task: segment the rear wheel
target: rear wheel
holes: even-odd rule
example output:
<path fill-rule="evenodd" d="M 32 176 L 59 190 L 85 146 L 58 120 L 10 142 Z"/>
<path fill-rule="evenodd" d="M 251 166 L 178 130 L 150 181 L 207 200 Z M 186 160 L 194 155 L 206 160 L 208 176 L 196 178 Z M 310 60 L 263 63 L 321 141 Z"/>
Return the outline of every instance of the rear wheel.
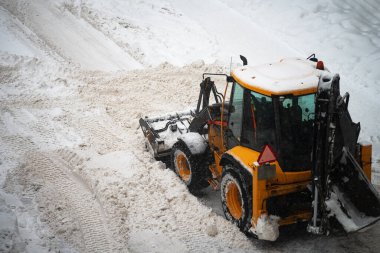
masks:
<path fill-rule="evenodd" d="M 240 175 L 237 169 L 230 165 L 227 165 L 223 174 L 221 184 L 221 193 L 222 205 L 224 213 L 227 219 L 231 221 L 237 225 L 242 232 L 247 232 L 251 226 L 252 208 L 252 202 L 249 194 L 250 194 L 252 187 L 249 183 L 245 183 L 251 181 L 250 179 L 246 180 Z"/>
<path fill-rule="evenodd" d="M 207 160 L 205 155 L 192 155 L 188 147 L 183 142 L 179 141 L 173 146 L 171 156 L 171 167 L 175 172 L 188 187 L 192 191 L 200 190 L 208 186 L 208 182 L 207 181 L 209 172 L 207 166 Z"/>

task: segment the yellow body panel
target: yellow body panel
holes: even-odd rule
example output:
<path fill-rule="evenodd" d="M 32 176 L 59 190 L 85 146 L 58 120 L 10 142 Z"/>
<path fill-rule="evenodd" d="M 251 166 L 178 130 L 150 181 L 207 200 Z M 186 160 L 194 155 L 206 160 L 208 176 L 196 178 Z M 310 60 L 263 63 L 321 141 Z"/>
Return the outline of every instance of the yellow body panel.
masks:
<path fill-rule="evenodd" d="M 372 145 L 370 144 L 360 144 L 360 151 L 361 155 L 360 160 L 361 158 L 361 164 L 364 172 L 370 182 L 371 182 L 371 171 L 372 153 Z"/>
<path fill-rule="evenodd" d="M 306 181 L 310 181 L 311 177 L 311 170 L 298 172 L 286 172 L 286 173 L 281 170 L 280 166 L 277 161 L 272 164 L 276 164 L 276 177 L 269 180 L 269 183 L 274 184 L 289 184 L 293 183 Z M 254 164 L 258 159 L 260 152 L 258 152 L 249 148 L 241 146 L 237 146 L 225 152 L 239 159 L 242 165 L 246 165 L 246 169 L 249 169 L 252 175 L 256 167 Z"/>
<path fill-rule="evenodd" d="M 208 138 L 209 146 L 214 148 L 212 150 L 214 157 L 215 163 L 210 165 L 209 168 L 212 173 L 213 177 L 217 179 L 217 181 L 221 181 L 222 172 L 223 168 L 219 165 L 220 163 L 221 157 L 225 151 L 226 150 L 222 142 L 221 131 L 220 127 L 215 125 L 210 124 L 208 128 Z"/>
<path fill-rule="evenodd" d="M 252 226 L 255 227 L 257 220 L 262 214 L 267 213 L 266 204 L 266 199 L 275 196 L 283 195 L 304 190 L 311 181 L 311 171 L 293 172 L 283 172 L 277 161 L 271 164 L 276 166 L 276 175 L 273 179 L 259 180 L 258 177 L 258 166 L 257 162 L 260 153 L 252 149 L 241 146 L 237 146 L 226 152 L 232 156 L 241 164 L 243 168 L 249 171 L 252 176 Z M 294 223 L 294 222 L 308 220 L 311 216 L 311 212 L 299 212 L 301 213 L 296 213 L 279 221 L 279 225 L 284 225 Z"/>
<path fill-rule="evenodd" d="M 308 211 L 303 211 L 305 212 L 299 212 L 293 215 L 287 217 L 283 219 L 279 220 L 279 222 L 278 222 L 280 226 L 293 224 L 302 221 L 307 221 L 311 219 L 312 217 L 312 213 Z"/>

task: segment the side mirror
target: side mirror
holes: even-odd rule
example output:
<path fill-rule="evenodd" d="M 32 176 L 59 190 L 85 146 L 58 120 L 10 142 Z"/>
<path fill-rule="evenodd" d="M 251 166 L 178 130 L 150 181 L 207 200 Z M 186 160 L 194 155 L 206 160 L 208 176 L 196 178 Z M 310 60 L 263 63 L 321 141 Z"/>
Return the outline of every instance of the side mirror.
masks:
<path fill-rule="evenodd" d="M 240 57 L 241 61 L 242 59 L 243 65 L 247 65 L 248 62 L 247 61 L 246 57 L 245 57 L 242 55 L 240 55 Z"/>

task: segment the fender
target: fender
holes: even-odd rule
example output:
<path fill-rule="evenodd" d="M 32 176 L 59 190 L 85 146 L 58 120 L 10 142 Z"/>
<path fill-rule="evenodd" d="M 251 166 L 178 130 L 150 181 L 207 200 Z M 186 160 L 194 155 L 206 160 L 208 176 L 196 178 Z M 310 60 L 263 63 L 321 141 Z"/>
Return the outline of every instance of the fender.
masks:
<path fill-rule="evenodd" d="M 235 146 L 235 147 L 229 150 L 223 154 L 220 163 L 221 167 L 222 166 L 226 164 L 231 163 L 235 165 L 238 165 L 246 170 L 249 174 L 253 175 L 253 166 L 254 162 L 256 162 L 260 153 L 251 149 L 241 146 Z"/>
<path fill-rule="evenodd" d="M 178 137 L 178 140 L 183 142 L 189 149 L 192 155 L 196 155 L 203 154 L 206 150 L 208 145 L 206 141 L 199 133 L 195 132 L 190 132 L 188 133 L 182 134 L 182 135 Z"/>

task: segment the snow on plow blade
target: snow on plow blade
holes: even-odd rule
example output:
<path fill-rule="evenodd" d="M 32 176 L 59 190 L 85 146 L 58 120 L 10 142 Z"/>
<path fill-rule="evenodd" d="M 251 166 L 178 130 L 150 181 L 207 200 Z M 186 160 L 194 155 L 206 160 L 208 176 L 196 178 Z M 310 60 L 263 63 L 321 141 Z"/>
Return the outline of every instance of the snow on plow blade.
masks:
<path fill-rule="evenodd" d="M 362 169 L 351 153 L 348 150 L 344 149 L 340 160 L 340 164 L 330 175 L 330 199 L 326 201 L 326 205 L 331 215 L 334 215 L 337 220 L 341 223 L 344 229 L 348 232 L 353 232 L 366 227 L 374 223 L 380 219 L 380 198 L 378 193 L 374 187 L 369 181 L 365 175 Z"/>
<path fill-rule="evenodd" d="M 192 118 L 193 118 L 191 110 L 179 113 L 169 114 L 161 117 L 147 118 L 149 117 L 140 118 L 139 122 L 144 135 L 147 141 L 147 146 L 156 159 L 162 158 L 170 155 L 171 149 L 178 137 L 184 133 L 187 133 Z"/>

